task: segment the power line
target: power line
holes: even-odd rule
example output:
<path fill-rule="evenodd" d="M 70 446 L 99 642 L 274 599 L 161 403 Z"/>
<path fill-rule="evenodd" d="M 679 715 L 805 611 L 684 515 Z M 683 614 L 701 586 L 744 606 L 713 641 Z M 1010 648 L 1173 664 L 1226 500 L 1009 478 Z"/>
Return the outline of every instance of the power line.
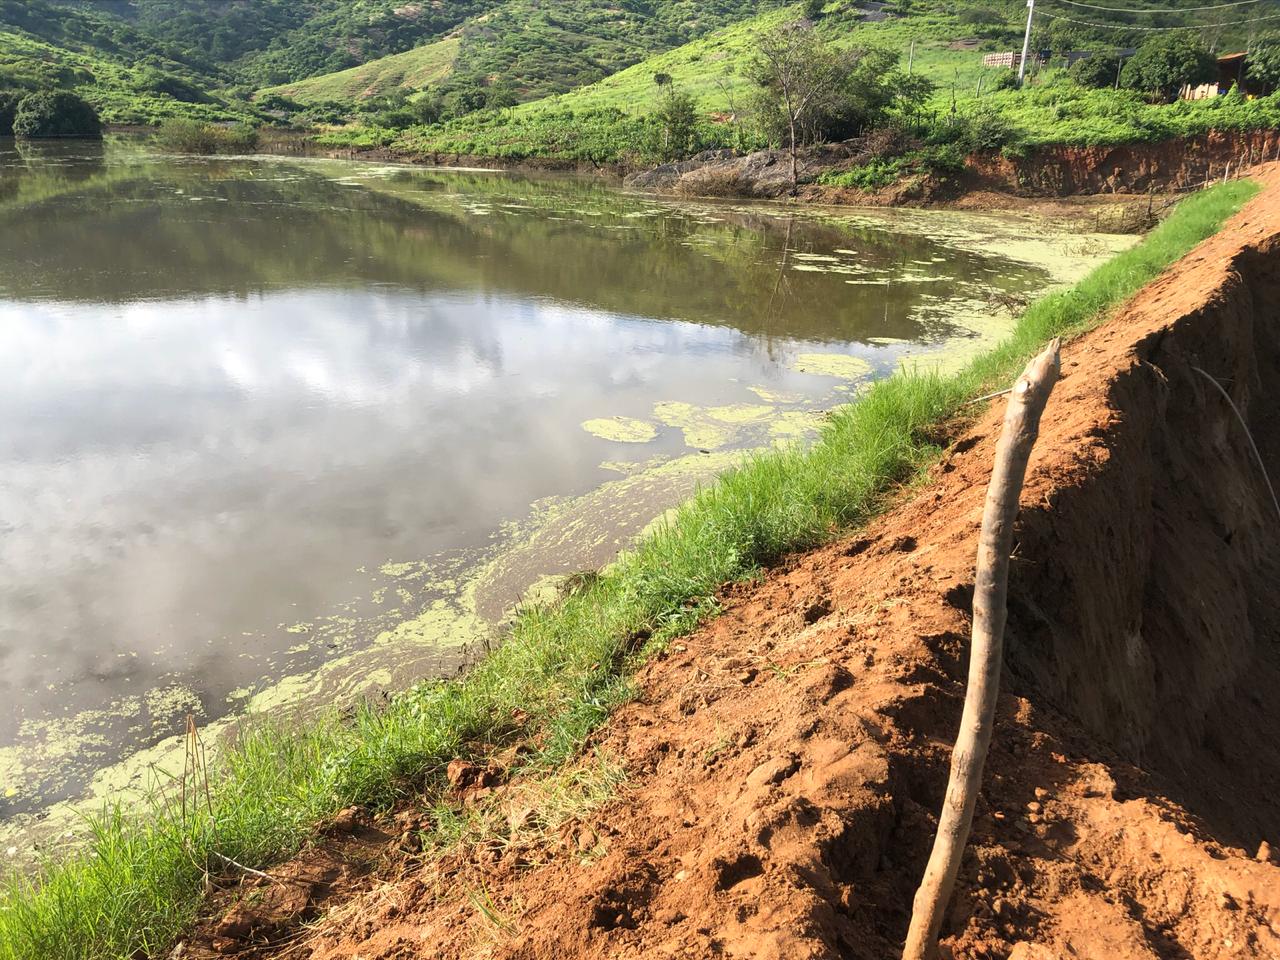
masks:
<path fill-rule="evenodd" d="M 1157 32 L 1162 31 L 1207 29 L 1225 26 L 1218 24 L 1196 24 L 1177 26 L 1168 26 L 1158 27 L 1088 22 L 1046 12 L 1042 10 L 1036 10 L 1040 16 L 1084 26 L 1102 29 L 1109 29 L 1127 31 Z M 1280 13 L 1266 16 L 1231 22 L 1230 26 L 1237 26 L 1271 20 L 1280 19 Z"/>
<path fill-rule="evenodd" d="M 1205 6 L 1174 8 L 1119 8 L 1095 5 L 1077 0 L 1058 0 L 1061 2 L 1076 6 L 1114 13 L 1137 14 L 1172 14 L 1201 11 L 1223 9 L 1261 2 L 1261 0 L 1236 0 L 1232 2 Z"/>

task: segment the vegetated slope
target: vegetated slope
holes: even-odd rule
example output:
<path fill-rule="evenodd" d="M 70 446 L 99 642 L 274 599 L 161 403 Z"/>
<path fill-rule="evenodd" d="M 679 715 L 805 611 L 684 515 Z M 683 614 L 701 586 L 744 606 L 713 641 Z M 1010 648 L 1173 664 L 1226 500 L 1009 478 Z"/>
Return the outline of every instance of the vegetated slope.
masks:
<path fill-rule="evenodd" d="M 365 98 L 385 95 L 397 90 L 416 91 L 443 80 L 451 73 L 458 55 L 460 40 L 455 35 L 425 44 L 408 51 L 377 59 L 356 67 L 262 90 L 260 94 L 278 94 L 300 103 L 309 104 L 336 101 L 350 102 Z"/>
<path fill-rule="evenodd" d="M 1239 95 L 1155 105 L 1136 90 L 1092 90 L 1075 84 L 1059 66 L 1036 74 L 1022 90 L 1000 88 L 1012 74 L 982 67 L 983 49 L 1013 49 L 1021 40 L 1020 14 L 1000 6 L 915 0 L 912 4 L 863 5 L 853 0 L 833 0 L 817 23 L 818 32 L 835 45 L 885 49 L 899 54 L 899 66 L 933 82 L 934 94 L 921 112 L 895 120 L 927 142 L 953 145 L 955 130 L 968 124 L 977 131 L 966 149 L 989 145 L 1016 155 L 1043 145 L 1086 146 L 1157 142 L 1200 135 L 1212 130 L 1254 130 L 1280 126 L 1280 95 L 1247 101 Z M 440 161 L 450 155 L 593 164 L 651 165 L 653 132 L 648 121 L 671 88 L 694 96 L 698 112 L 697 146 L 756 149 L 763 144 L 749 111 L 752 86 L 745 69 L 756 53 L 758 35 L 781 20 L 801 15 L 799 5 L 764 12 L 668 51 L 661 52 L 593 84 L 505 110 L 489 110 L 403 131 L 366 127 L 326 134 L 322 141 L 337 146 L 389 146 L 393 152 Z M 1058 21 L 1044 21 L 1036 40 L 1062 50 L 1101 42 L 1088 36 L 1057 38 Z M 977 36 L 981 49 L 951 49 L 955 39 Z M 653 80 L 659 73 L 672 77 L 673 87 L 660 88 Z M 1223 34 L 1221 42 L 1244 40 Z M 1118 41 L 1108 34 L 1105 47 Z"/>
<path fill-rule="evenodd" d="M 150 122 L 166 116 L 179 115 L 224 119 L 247 116 L 248 106 L 218 92 L 230 79 L 218 65 L 201 54 L 156 38 L 103 5 L 69 8 L 51 0 L 0 0 L 0 90 L 70 89 L 91 101 L 109 122 Z"/>
<path fill-rule="evenodd" d="M 1267 307 L 1280 293 L 1280 170 L 1270 169 L 1264 194 L 1095 331 L 1065 346 L 1063 374 L 1044 418 L 1017 521 L 1004 687 L 970 848 L 942 934 L 947 957 L 1031 960 L 1274 957 L 1280 954 L 1280 868 L 1260 841 L 1280 838 L 1280 746 L 1271 734 L 1280 722 L 1280 597 L 1271 589 L 1280 571 L 1280 522 L 1244 429 L 1206 371 L 1232 395 L 1272 476 L 1280 475 L 1280 428 L 1265 398 L 1280 387 L 1280 324 Z M 462 849 L 406 867 L 393 883 L 344 879 L 330 851 L 276 873 L 289 878 L 292 907 L 269 884 L 247 897 L 183 955 L 234 954 L 273 923 L 273 910 L 302 909 L 331 883 L 356 895 L 280 951 L 245 946 L 242 955 L 312 958 L 737 956 L 765 958 L 896 958 L 934 830 L 963 693 L 977 533 L 1003 406 L 1000 400 L 946 451 L 929 484 L 860 535 L 782 564 L 761 583 L 728 589 L 725 614 L 641 671 L 638 696 L 597 733 L 584 774 L 605 759 L 629 774 L 612 804 L 594 804 L 551 834 L 519 831 L 534 813 L 518 783 L 500 784 L 501 770 L 456 769 L 461 830 L 488 821 Z M 398 851 L 414 837 L 412 817 L 395 829 L 355 834 Z"/>
<path fill-rule="evenodd" d="M 436 37 L 493 5 L 494 0 L 450 0 L 446 3 L 409 0 L 94 0 L 90 3 L 58 0 L 67 18 L 81 18 L 105 9 L 135 25 L 137 29 L 178 49 L 225 68 L 238 81 L 255 87 L 298 80 L 320 73 L 343 69 L 386 55 L 404 51 Z"/>
<path fill-rule="evenodd" d="M 349 71 L 315 77 L 308 82 L 267 87 L 261 93 L 279 93 L 308 105 L 325 100 L 350 101 L 399 91 L 414 92 L 451 77 L 451 87 L 500 87 L 516 100 L 526 101 L 569 91 L 607 77 L 659 51 L 668 49 L 755 14 L 762 4 L 745 0 L 717 0 L 711 3 L 694 3 L 689 0 L 663 0 L 642 4 L 613 4 L 590 0 L 509 0 L 465 22 L 454 32 L 458 43 L 451 71 L 407 73 L 405 67 L 416 62 L 417 51 L 368 63 L 360 73 Z M 430 44 L 420 55 L 433 65 L 443 58 Z M 359 86 L 357 77 L 369 81 Z"/>

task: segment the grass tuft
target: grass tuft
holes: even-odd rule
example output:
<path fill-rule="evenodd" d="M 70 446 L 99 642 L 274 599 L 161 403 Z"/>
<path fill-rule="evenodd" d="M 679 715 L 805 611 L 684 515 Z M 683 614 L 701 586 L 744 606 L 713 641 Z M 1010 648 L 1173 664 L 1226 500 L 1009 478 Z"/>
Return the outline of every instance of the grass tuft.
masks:
<path fill-rule="evenodd" d="M 455 757 L 477 756 L 492 746 L 528 738 L 540 746 L 528 762 L 549 770 L 578 753 L 586 737 L 630 692 L 628 677 L 643 656 L 717 612 L 715 593 L 726 582 L 750 578 L 785 553 L 814 546 L 866 521 L 935 457 L 937 426 L 959 414 L 964 400 L 1006 383 L 1047 338 L 1083 331 L 1219 227 L 1259 188 L 1238 180 L 1191 196 L 1137 246 L 1100 267 L 1072 289 L 1048 296 L 1027 310 L 1009 339 L 953 377 L 909 370 L 874 385 L 861 400 L 836 412 L 814 447 L 757 454 L 698 494 L 634 550 L 555 607 L 530 609 L 517 620 L 506 643 L 461 679 L 423 683 L 381 708 L 365 706 L 346 723 L 335 715 L 296 727 L 273 721 L 248 722 L 216 763 L 208 804 L 194 811 L 179 809 L 165 789 L 135 810 L 111 809 L 93 820 L 93 835 L 82 851 L 43 868 L 36 878 L 14 877 L 0 894 L 0 960 L 82 960 L 153 955 L 165 949 L 198 913 L 207 876 L 226 872 L 222 857 L 261 868 L 296 849 L 323 819 L 352 804 L 381 807 L 412 796 L 443 795 L 445 766 Z M 466 829 L 441 816 L 439 842 Z"/>

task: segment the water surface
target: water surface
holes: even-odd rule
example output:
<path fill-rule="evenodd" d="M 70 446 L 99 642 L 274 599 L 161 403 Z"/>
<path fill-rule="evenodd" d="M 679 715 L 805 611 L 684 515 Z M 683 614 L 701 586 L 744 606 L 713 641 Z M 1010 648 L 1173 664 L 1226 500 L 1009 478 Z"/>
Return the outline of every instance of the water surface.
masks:
<path fill-rule="evenodd" d="M 963 349 L 1008 321 L 999 297 L 1032 295 L 1099 255 L 1045 238 L 1041 224 L 871 213 L 794 215 L 777 206 L 673 203 L 624 193 L 604 183 L 277 158 L 196 159 L 161 156 L 132 140 L 37 147 L 0 141 L 0 684 L 0 818 L 75 793 L 93 768 L 178 731 L 185 713 L 212 720 L 271 683 L 360 647 L 404 619 L 456 602 L 465 571 L 506 542 L 535 502 L 584 494 L 624 475 L 652 477 L 592 545 L 572 522 L 487 595 L 490 620 L 539 574 L 602 560 L 689 486 L 689 471 L 645 474 L 660 462 L 695 457 L 811 436 L 820 413 L 912 354 Z M 439 640 L 474 639 L 475 620 L 460 628 L 441 618 Z"/>

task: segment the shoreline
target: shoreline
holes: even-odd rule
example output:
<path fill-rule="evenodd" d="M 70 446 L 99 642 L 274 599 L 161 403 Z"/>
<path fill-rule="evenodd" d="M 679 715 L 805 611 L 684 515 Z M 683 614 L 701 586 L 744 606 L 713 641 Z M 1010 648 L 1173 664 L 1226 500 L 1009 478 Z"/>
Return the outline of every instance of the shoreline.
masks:
<path fill-rule="evenodd" d="M 252 731 L 240 745 L 242 769 L 266 776 L 270 767 L 283 763 L 289 767 L 276 774 L 296 781 L 300 820 L 286 815 L 279 829 L 310 833 L 314 817 L 356 792 L 367 800 L 383 796 L 384 802 L 398 795 L 397 781 L 409 772 L 403 764 L 429 744 L 428 757 L 412 761 L 411 767 L 428 771 L 428 778 L 442 776 L 444 758 L 470 755 L 467 742 L 504 742 L 513 715 L 504 698 L 514 695 L 527 705 L 515 708 L 529 719 L 516 724 L 520 727 L 540 716 L 549 726 L 540 751 L 544 757 L 565 759 L 576 749 L 581 737 L 604 717 L 597 711 L 624 695 L 626 687 L 612 672 L 631 657 L 636 628 L 648 632 L 640 641 L 646 647 L 665 642 L 695 626 L 711 611 L 710 598 L 680 604 L 675 612 L 656 621 L 657 627 L 624 628 L 636 616 L 649 623 L 669 601 L 659 584 L 644 589 L 661 589 L 652 599 L 637 598 L 644 606 L 634 609 L 629 595 L 612 592 L 631 577 L 642 576 L 650 562 L 660 562 L 670 573 L 686 562 L 677 551 L 670 560 L 649 560 L 655 551 L 680 550 L 674 530 L 686 528 L 701 511 L 714 511 L 743 484 L 762 481 L 765 473 L 800 455 L 781 454 L 743 468 L 721 482 L 721 486 L 684 508 L 636 553 L 627 556 L 621 567 L 564 599 L 561 606 L 519 620 L 514 638 L 456 685 L 430 686 L 414 695 L 392 703 L 387 712 L 357 716 L 355 728 L 314 728 L 284 756 L 274 754 L 281 748 L 280 731 Z M 240 861 L 260 859 L 252 834 L 236 834 L 237 827 L 223 820 L 219 852 Z M 340 770 L 316 769 L 309 758 L 315 750 L 329 750 L 328 737 L 349 745 L 350 758 Z M 586 684 L 584 706 L 562 715 L 555 690 L 580 682 Z M 920 389 L 916 380 L 894 377 L 871 391 L 873 398 Z M 689 573 L 701 581 L 711 578 L 698 592 L 721 584 L 723 575 L 699 559 Z M 92 884 L 85 889 L 86 875 L 74 873 L 74 862 L 52 879 L 83 887 L 81 896 L 96 896 Z M 878 402 L 865 400 L 840 415 L 845 421 L 854 422 L 860 417 L 877 417 Z M 177 836 L 187 836 L 191 826 L 185 822 L 162 825 L 164 831 L 178 830 Z M 159 856 L 170 834 L 162 831 L 153 842 Z M 113 868 L 106 864 L 96 865 L 105 883 Z M 586 624 L 599 622 L 606 633 L 598 634 Z M 789 483 L 803 482 L 802 476 L 778 477 Z M 168 882 L 186 883 L 181 871 Z M 898 456 L 915 457 L 911 445 Z M 427 720 L 448 707 L 438 720 Z M 219 790 L 236 788 L 219 782 Z M 631 634 L 618 634 L 617 629 L 631 629 Z M 360 738 L 373 735 L 376 739 L 367 743 Z M 242 802 L 257 802 L 250 794 Z M 780 530 L 776 536 L 795 537 Z M 516 676 L 526 677 L 512 687 Z M 178 888 L 165 896 L 179 896 Z M 414 712 L 429 708 L 429 715 Z M 0 924 L 8 921 L 0 911 Z M 817 531 L 799 535 L 811 538 Z M 390 749 L 385 760 L 378 755 Z M 903 466 L 890 468 L 895 475 Z"/>

